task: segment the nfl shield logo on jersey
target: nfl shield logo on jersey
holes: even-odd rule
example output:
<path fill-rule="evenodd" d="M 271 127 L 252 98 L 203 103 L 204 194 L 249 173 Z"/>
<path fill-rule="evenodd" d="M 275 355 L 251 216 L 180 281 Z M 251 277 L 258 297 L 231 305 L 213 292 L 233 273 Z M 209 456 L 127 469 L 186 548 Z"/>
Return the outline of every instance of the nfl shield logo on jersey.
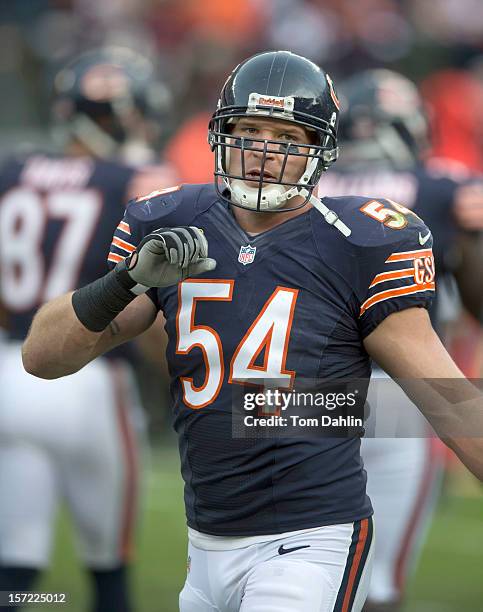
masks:
<path fill-rule="evenodd" d="M 244 265 L 251 264 L 254 260 L 256 252 L 256 247 L 253 247 L 250 245 L 240 247 L 240 253 L 239 251 L 238 261 Z"/>

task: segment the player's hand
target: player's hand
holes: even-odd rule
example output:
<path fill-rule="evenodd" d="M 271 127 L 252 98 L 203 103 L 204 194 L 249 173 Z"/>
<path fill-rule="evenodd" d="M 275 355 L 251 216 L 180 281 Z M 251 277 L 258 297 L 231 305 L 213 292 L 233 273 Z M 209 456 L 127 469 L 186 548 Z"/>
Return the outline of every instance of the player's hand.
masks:
<path fill-rule="evenodd" d="M 130 277 L 138 284 L 147 287 L 167 287 L 187 278 L 213 270 L 216 266 L 216 261 L 208 257 L 208 243 L 201 229 L 189 225 L 188 227 L 160 228 L 145 236 L 131 256 L 125 260 L 126 269 Z"/>

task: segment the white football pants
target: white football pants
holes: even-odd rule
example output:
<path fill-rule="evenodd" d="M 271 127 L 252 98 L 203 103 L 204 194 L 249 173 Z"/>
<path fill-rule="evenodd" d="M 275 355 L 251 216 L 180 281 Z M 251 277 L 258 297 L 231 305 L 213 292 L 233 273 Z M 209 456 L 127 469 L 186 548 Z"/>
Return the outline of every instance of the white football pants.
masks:
<path fill-rule="evenodd" d="M 399 601 L 403 595 L 407 580 L 415 565 L 424 542 L 424 536 L 429 526 L 437 501 L 443 466 L 442 454 L 438 449 L 439 440 L 431 436 L 428 425 L 413 403 L 407 398 L 399 386 L 380 370 L 376 370 L 370 384 L 368 398 L 371 410 L 367 428 L 372 436 L 362 439 L 361 452 L 367 474 L 367 491 L 373 506 L 377 533 L 372 574 L 368 600 L 375 603 L 390 603 Z M 396 437 L 400 432 L 407 437 Z"/>
<path fill-rule="evenodd" d="M 97 569 L 107 569 L 117 566 L 129 557 L 137 499 L 139 459 L 133 420 L 140 409 L 130 370 L 125 364 L 113 363 L 106 359 L 97 359 L 76 374 L 56 380 L 41 380 L 26 373 L 22 367 L 19 344 L 9 344 L 3 347 L 0 369 L 0 559 L 1 565 L 40 568 L 47 566 L 49 560 L 54 522 L 60 499 L 68 505 L 76 531 L 79 554 L 88 566 Z"/>
<path fill-rule="evenodd" d="M 189 543 L 188 554 L 188 575 L 180 597 L 180 612 L 356 612 L 361 610 L 368 592 L 373 544 L 373 530 L 372 517 L 354 523 L 328 526 L 309 532 L 269 541 L 233 550 L 202 550 Z"/>

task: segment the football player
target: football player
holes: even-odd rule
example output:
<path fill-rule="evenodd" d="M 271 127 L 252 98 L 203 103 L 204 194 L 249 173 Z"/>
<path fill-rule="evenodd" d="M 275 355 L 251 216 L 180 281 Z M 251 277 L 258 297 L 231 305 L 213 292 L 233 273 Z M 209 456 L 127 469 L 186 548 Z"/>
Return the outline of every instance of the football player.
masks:
<path fill-rule="evenodd" d="M 161 86 L 155 79 L 152 62 L 128 49 L 111 47 L 81 55 L 56 76 L 54 108 L 57 132 L 63 135 L 64 155 L 33 154 L 9 160 L 0 171 L 0 299 L 7 316 L 7 340 L 0 365 L 0 560 L 0 591 L 28 591 L 49 560 L 54 519 L 61 498 L 67 503 L 77 532 L 80 555 L 91 575 L 94 589 L 93 609 L 99 612 L 122 612 L 131 609 L 126 570 L 130 557 L 137 500 L 139 463 L 136 439 L 144 426 L 131 364 L 135 350 L 127 344 L 69 378 L 47 382 L 26 374 L 22 366 L 20 348 L 38 305 L 97 278 L 107 270 L 103 261 L 129 197 L 156 184 L 159 189 L 168 177 L 164 169 L 137 170 L 118 161 L 109 161 L 109 156 L 135 150 L 142 156 L 138 161 L 145 162 L 149 145 L 144 138 L 147 121 L 157 120 L 165 109 Z"/>
<path fill-rule="evenodd" d="M 435 291 L 430 238 L 421 247 L 418 236 L 429 231 L 420 219 L 385 200 L 351 197 L 318 199 L 312 194 L 322 174 L 337 157 L 338 98 L 331 77 L 310 60 L 283 50 L 255 55 L 237 66 L 225 83 L 208 131 L 215 158 L 215 184 L 180 186 L 131 202 L 115 234 L 109 258 L 115 269 L 93 283 L 51 301 L 38 312 L 23 348 L 24 367 L 37 377 L 56 378 L 78 370 L 109 349 L 146 330 L 162 309 L 169 338 L 167 354 L 172 380 L 174 426 L 179 435 L 189 537 L 189 572 L 179 600 L 181 612 L 361 610 L 367 593 L 373 545 L 372 507 L 365 491 L 365 474 L 360 457 L 361 426 L 341 423 L 327 436 L 288 436 L 263 430 L 253 436 L 237 429 L 237 416 L 253 384 L 290 391 L 306 380 L 368 379 L 371 355 L 395 377 L 407 379 L 406 387 L 473 471 L 483 479 L 481 443 L 473 438 L 460 439 L 462 420 L 476 403 L 472 426 L 481 428 L 483 410 L 479 392 L 461 376 L 431 328 L 426 309 Z M 448 389 L 425 384 L 420 378 L 449 378 Z M 405 274 L 393 275 L 394 269 L 405 269 Z"/>
<path fill-rule="evenodd" d="M 474 281 L 483 265 L 481 246 L 465 228 L 483 229 L 483 181 L 451 161 L 437 160 L 424 164 L 422 159 L 429 146 L 427 123 L 422 101 L 415 85 L 404 76 L 384 68 L 357 73 L 339 87 L 344 106 L 339 133 L 341 153 L 336 170 L 331 170 L 320 184 L 319 195 L 330 196 L 354 193 L 369 197 L 377 196 L 400 202 L 424 219 L 431 229 L 434 240 L 435 263 L 440 284 L 453 273 L 457 274 L 464 304 L 477 316 L 481 316 L 481 289 Z M 369 389 L 369 399 L 372 409 L 369 427 L 377 438 L 366 436 L 362 443 L 362 455 L 368 476 L 368 493 L 373 503 L 378 532 L 371 585 L 365 610 L 399 610 L 402 602 L 408 574 L 414 566 L 424 541 L 421 535 L 425 533 L 437 499 L 436 493 L 441 475 L 443 455 L 438 451 L 424 421 L 417 419 L 396 385 L 379 381 L 386 376 L 377 368 L 373 374 L 378 381 Z M 402 413 L 395 417 L 411 423 L 411 437 L 382 437 L 377 428 L 378 415 L 383 421 L 387 406 L 399 406 Z M 441 310 L 435 302 L 431 311 L 433 323 L 440 333 L 444 326 L 438 314 Z M 471 268 L 466 262 L 473 252 Z M 425 235 L 421 234 L 420 243 L 422 248 Z"/>

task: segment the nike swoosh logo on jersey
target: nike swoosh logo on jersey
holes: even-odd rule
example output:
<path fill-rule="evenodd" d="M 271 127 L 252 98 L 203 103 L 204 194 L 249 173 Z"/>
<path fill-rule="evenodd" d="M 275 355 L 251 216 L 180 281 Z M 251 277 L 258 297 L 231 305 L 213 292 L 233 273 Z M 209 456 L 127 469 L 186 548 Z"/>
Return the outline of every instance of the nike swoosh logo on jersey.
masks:
<path fill-rule="evenodd" d="M 431 233 L 429 230 L 428 233 L 423 237 L 419 231 L 419 242 L 422 247 L 426 242 L 427 242 L 431 235 Z"/>
<path fill-rule="evenodd" d="M 281 555 L 293 552 L 297 550 L 298 550 L 310 547 L 310 545 L 307 545 L 290 548 L 284 548 L 284 545 L 281 545 L 278 549 L 278 554 Z"/>

